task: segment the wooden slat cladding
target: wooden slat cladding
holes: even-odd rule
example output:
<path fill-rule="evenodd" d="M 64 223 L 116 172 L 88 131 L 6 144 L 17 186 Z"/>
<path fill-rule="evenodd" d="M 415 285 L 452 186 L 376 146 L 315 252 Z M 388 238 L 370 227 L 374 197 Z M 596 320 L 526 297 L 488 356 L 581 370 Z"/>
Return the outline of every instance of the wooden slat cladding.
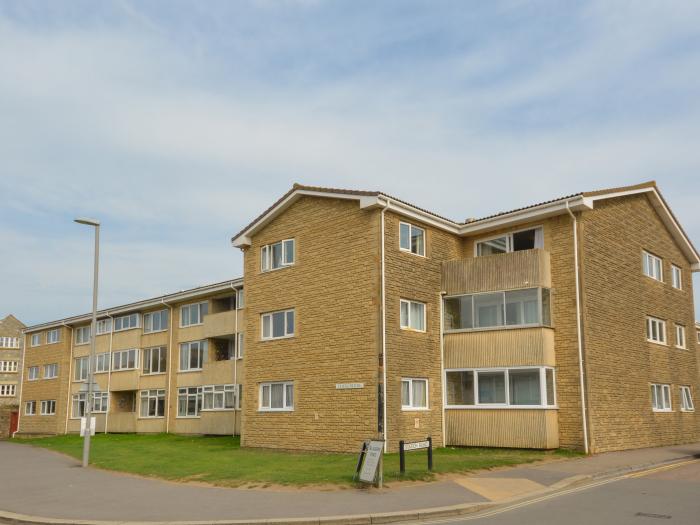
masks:
<path fill-rule="evenodd" d="M 534 249 L 509 253 L 445 262 L 442 266 L 442 288 L 448 295 L 523 288 L 532 287 L 551 287 L 551 269 L 549 252 L 541 249 Z"/>
<path fill-rule="evenodd" d="M 445 334 L 444 341 L 445 368 L 499 367 L 529 365 L 544 365 L 555 366 L 554 332 L 551 328 L 536 328 L 506 329 Z"/>
<path fill-rule="evenodd" d="M 446 435 L 447 445 L 464 446 L 479 446 L 547 449 L 559 448 L 557 410 L 493 409 L 455 409 L 445 411 Z"/>

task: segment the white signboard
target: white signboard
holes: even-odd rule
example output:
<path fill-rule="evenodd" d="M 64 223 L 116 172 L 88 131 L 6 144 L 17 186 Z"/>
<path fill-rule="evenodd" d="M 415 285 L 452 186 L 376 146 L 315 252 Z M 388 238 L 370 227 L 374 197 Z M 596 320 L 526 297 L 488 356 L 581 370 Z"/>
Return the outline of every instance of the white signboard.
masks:
<path fill-rule="evenodd" d="M 374 483 L 376 476 L 377 468 L 383 451 L 384 443 L 383 441 L 370 441 L 366 453 L 359 477 L 360 481 L 367 483 Z"/>
<path fill-rule="evenodd" d="M 404 450 L 407 451 L 417 450 L 421 449 L 428 448 L 430 444 L 429 441 L 420 441 L 422 442 L 418 442 L 408 443 L 404 444 Z"/>
<path fill-rule="evenodd" d="M 87 419 L 86 417 L 82 417 L 81 420 L 80 436 L 85 437 Z M 91 417 L 90 431 L 90 435 L 93 436 L 95 435 L 96 419 L 95 417 Z"/>
<path fill-rule="evenodd" d="M 351 389 L 360 389 L 364 388 L 364 383 L 340 383 L 336 384 L 336 389 L 340 390 Z"/>

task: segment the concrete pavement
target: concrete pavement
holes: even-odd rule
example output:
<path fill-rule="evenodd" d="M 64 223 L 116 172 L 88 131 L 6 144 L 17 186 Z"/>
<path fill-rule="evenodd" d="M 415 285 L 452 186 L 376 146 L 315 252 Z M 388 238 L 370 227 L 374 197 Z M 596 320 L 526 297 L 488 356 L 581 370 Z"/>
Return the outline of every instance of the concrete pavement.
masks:
<path fill-rule="evenodd" d="M 597 456 L 457 476 L 433 483 L 398 486 L 383 491 L 349 489 L 333 491 L 306 490 L 232 489 L 169 482 L 94 469 L 80 469 L 78 461 L 44 449 L 0 441 L 0 463 L 3 473 L 11 472 L 12 483 L 5 483 L 0 494 L 0 511 L 24 515 L 74 520 L 149 521 L 219 521 L 296 518 L 308 522 L 319 522 L 319 516 L 355 516 L 353 523 L 374 523 L 425 518 L 439 514 L 452 515 L 466 513 L 501 502 L 543 493 L 589 479 L 700 455 L 700 444 L 610 453 Z"/>

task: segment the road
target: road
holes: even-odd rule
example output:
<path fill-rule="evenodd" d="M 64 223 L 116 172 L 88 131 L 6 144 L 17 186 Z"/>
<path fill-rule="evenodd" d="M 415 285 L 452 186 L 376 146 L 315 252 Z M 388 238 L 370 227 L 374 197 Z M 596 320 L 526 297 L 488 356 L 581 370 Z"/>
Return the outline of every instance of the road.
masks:
<path fill-rule="evenodd" d="M 574 492 L 518 507 L 511 510 L 503 509 L 493 511 L 484 517 L 477 515 L 448 522 L 452 525 L 463 523 L 471 525 L 607 525 L 646 525 L 651 524 L 700 525 L 700 459 L 670 468 L 662 468 Z"/>

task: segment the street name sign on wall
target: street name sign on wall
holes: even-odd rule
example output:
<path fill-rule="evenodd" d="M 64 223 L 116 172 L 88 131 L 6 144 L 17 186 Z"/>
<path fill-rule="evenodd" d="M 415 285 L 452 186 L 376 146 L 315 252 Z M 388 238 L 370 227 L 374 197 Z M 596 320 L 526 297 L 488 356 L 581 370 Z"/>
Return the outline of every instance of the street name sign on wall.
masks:
<path fill-rule="evenodd" d="M 383 441 L 369 441 L 360 473 L 359 477 L 360 481 L 367 483 L 374 483 L 376 478 L 377 470 L 381 456 L 383 451 L 384 443 Z"/>
<path fill-rule="evenodd" d="M 339 383 L 334 387 L 338 390 L 360 389 L 364 388 L 364 383 Z"/>

